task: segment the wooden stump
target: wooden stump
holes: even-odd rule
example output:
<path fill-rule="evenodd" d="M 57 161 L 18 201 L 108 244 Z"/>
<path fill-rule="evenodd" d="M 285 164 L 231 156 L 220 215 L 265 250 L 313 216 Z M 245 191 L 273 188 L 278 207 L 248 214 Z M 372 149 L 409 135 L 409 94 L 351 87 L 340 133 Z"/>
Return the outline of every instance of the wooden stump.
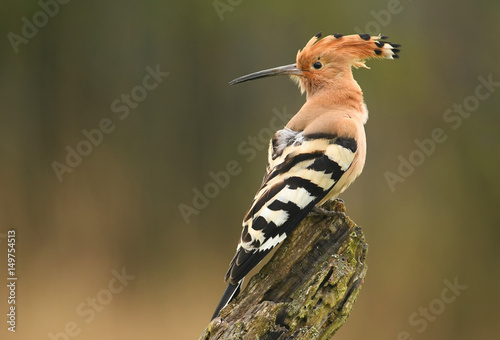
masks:
<path fill-rule="evenodd" d="M 259 339 L 264 340 L 305 339 L 330 339 L 346 320 L 357 297 L 367 270 L 365 259 L 368 247 L 361 229 L 345 214 L 345 207 L 342 201 L 336 201 L 322 206 L 328 210 L 328 214 L 307 217 L 283 243 L 269 262 L 250 281 L 248 285 L 237 298 L 222 310 L 219 316 L 210 322 L 200 339 Z"/>

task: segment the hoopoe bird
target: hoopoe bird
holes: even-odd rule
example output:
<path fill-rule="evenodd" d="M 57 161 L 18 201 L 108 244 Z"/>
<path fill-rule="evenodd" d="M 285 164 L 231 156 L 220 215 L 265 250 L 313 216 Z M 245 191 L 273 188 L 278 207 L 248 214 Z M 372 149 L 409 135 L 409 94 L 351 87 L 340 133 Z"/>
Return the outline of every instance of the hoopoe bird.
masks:
<path fill-rule="evenodd" d="M 250 74 L 231 81 L 230 85 L 270 76 L 287 75 L 297 82 L 302 93 L 306 92 L 306 102 L 281 131 L 277 131 L 270 142 L 268 154 L 268 163 L 262 184 L 243 220 L 243 228 L 238 246 L 225 277 L 228 285 L 211 319 L 218 317 L 219 311 L 238 295 L 244 278 L 270 251 L 286 238 L 303 219 L 313 210 L 321 210 L 320 206 L 328 200 L 333 200 L 349 186 L 360 174 L 364 166 L 366 153 L 366 140 L 364 128 L 368 115 L 361 88 L 353 77 L 351 68 L 366 67 L 365 59 L 376 58 L 397 59 L 400 45 L 387 42 L 387 37 L 364 34 L 344 36 L 336 34 L 324 37 L 319 33 L 308 41 L 305 47 L 297 53 L 295 64 L 270 69 Z"/>

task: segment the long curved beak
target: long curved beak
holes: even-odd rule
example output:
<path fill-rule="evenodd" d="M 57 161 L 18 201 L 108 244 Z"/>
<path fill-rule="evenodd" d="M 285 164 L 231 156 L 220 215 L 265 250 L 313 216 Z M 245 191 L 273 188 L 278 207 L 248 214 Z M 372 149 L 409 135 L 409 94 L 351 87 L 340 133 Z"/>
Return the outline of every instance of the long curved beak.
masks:
<path fill-rule="evenodd" d="M 282 75 L 295 75 L 299 76 L 303 74 L 303 71 L 297 68 L 296 64 L 289 64 L 291 65 L 282 66 L 260 71 L 243 76 L 235 79 L 229 82 L 229 85 L 232 85 L 252 80 L 266 77 Z"/>

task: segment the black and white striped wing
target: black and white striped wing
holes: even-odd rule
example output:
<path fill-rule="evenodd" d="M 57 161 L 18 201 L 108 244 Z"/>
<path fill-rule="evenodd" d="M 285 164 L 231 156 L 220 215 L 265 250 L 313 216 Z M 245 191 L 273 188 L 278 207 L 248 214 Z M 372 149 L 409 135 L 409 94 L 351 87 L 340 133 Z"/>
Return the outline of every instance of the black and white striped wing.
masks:
<path fill-rule="evenodd" d="M 298 224 L 304 219 L 314 206 L 322 200 L 333 188 L 342 176 L 350 167 L 354 159 L 357 147 L 354 138 L 342 138 L 331 135 L 312 135 L 306 136 L 288 129 L 277 131 L 270 145 L 269 162 L 262 186 L 257 193 L 248 212 L 243 221 L 243 229 L 240 242 L 235 256 L 226 275 L 226 279 L 235 284 L 245 277 L 248 272 L 263 259 L 268 252 L 285 239 Z"/>

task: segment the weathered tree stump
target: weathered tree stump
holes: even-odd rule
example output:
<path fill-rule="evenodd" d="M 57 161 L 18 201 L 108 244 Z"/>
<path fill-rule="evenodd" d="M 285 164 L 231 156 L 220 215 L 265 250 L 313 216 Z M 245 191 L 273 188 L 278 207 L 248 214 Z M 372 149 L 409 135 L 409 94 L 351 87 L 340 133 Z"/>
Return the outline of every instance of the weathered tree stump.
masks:
<path fill-rule="evenodd" d="M 330 339 L 346 320 L 357 297 L 367 270 L 365 259 L 368 247 L 361 229 L 345 214 L 345 206 L 340 200 L 325 206 L 329 214 L 307 217 L 283 243 L 269 262 L 250 281 L 248 285 L 237 298 L 222 310 L 219 316 L 210 322 L 200 339 L 259 339 L 263 340 L 306 339 Z"/>

